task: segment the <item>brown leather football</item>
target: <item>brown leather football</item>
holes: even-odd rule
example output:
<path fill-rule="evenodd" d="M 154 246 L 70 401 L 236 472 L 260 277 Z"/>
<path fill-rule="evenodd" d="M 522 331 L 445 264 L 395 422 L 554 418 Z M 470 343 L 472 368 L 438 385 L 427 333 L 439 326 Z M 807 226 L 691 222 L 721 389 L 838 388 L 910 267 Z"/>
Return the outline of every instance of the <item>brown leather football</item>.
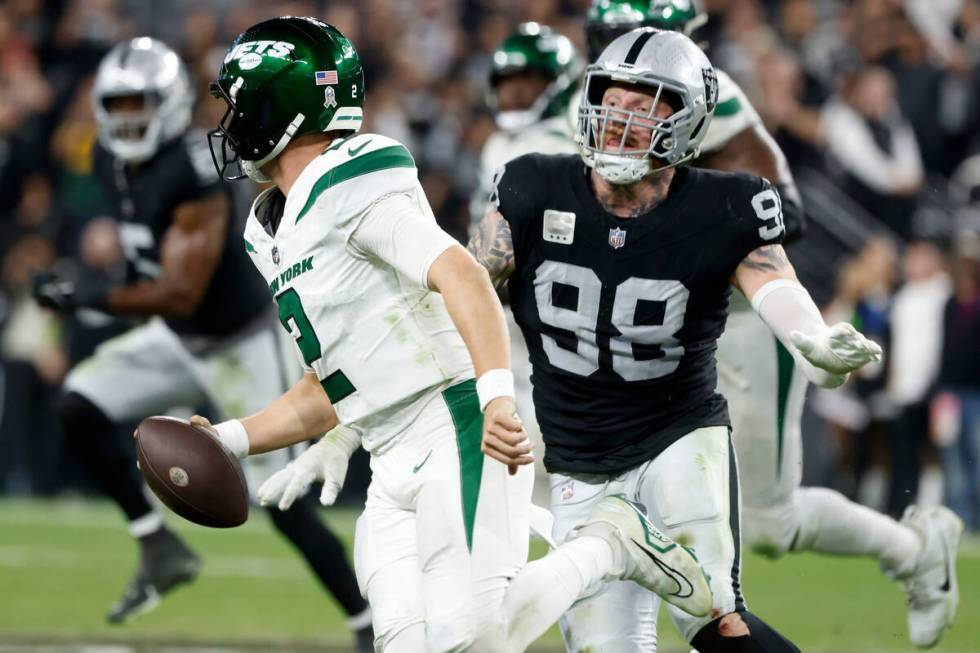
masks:
<path fill-rule="evenodd" d="M 148 485 L 162 502 L 179 515 L 190 521 L 207 527 L 226 528 L 241 525 L 248 517 L 249 495 L 245 478 L 238 460 L 207 430 L 190 424 L 185 420 L 169 417 L 155 416 L 144 419 L 136 430 L 136 445 L 138 465 Z"/>

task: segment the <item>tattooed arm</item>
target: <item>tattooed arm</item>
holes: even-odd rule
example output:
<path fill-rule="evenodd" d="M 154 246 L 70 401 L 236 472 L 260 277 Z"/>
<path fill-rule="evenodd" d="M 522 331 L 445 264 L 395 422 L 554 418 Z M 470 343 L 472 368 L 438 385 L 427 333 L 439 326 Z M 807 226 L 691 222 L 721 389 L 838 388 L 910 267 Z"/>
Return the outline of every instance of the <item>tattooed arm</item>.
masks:
<path fill-rule="evenodd" d="M 732 280 L 733 285 L 741 291 L 750 302 L 755 293 L 768 282 L 778 279 L 797 281 L 797 277 L 794 269 L 781 245 L 776 244 L 758 247 L 742 260 L 736 270 Z"/>
<path fill-rule="evenodd" d="M 475 257 L 477 261 L 487 269 L 494 286 L 499 288 L 510 276 L 515 271 L 515 263 L 512 236 L 510 226 L 501 213 L 495 209 L 491 209 L 483 218 L 478 225 L 467 246 L 468 251 Z"/>

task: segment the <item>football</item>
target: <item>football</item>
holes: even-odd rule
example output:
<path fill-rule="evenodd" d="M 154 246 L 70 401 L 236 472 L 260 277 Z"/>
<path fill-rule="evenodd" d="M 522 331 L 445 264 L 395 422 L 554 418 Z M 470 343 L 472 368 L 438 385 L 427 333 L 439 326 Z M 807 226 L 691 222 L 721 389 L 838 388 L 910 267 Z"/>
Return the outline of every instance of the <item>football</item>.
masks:
<path fill-rule="evenodd" d="M 228 528 L 241 525 L 248 518 L 249 496 L 246 481 L 238 460 L 206 429 L 191 425 L 185 420 L 169 417 L 155 416 L 144 419 L 135 431 L 138 466 L 148 485 L 160 500 L 174 512 L 188 520 L 204 526 L 219 528 Z"/>

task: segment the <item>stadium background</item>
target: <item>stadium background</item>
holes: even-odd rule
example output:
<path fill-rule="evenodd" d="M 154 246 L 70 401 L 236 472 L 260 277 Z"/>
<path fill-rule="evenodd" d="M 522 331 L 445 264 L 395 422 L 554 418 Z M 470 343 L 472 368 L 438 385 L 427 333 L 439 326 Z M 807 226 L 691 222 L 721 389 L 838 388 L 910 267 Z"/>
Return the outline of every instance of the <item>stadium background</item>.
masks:
<path fill-rule="evenodd" d="M 182 53 L 197 79 L 197 125 L 211 129 L 223 108 L 205 93 L 229 42 L 247 26 L 273 15 L 314 15 L 336 25 L 354 41 L 366 66 L 366 130 L 393 136 L 411 149 L 436 216 L 449 233 L 465 239 L 481 146 L 495 127 L 485 104 L 488 55 L 519 21 L 534 20 L 550 25 L 584 49 L 583 26 L 588 0 L 360 0 L 356 2 L 65 0 L 7 0 L 0 4 L 0 580 L 0 653 L 18 650 L 81 650 L 81 642 L 132 644 L 139 650 L 230 644 L 246 650 L 318 650 L 348 641 L 340 615 L 260 516 L 237 531 L 219 532 L 176 524 L 207 558 L 204 574 L 151 615 L 121 630 L 104 626 L 102 612 L 123 586 L 136 554 L 113 506 L 91 497 L 90 486 L 65 452 L 48 407 L 67 369 L 126 323 L 84 313 L 63 321 L 37 308 L 29 294 L 31 272 L 59 262 L 111 277 L 120 261 L 114 225 L 90 172 L 89 157 L 96 132 L 88 95 L 99 58 L 118 40 L 145 33 L 162 39 Z M 951 292 L 975 311 L 980 290 L 980 1 L 971 0 L 705 0 L 710 20 L 695 39 L 708 43 L 710 57 L 740 83 L 790 159 L 810 220 L 810 231 L 789 254 L 820 304 L 838 319 L 850 319 L 886 345 L 886 363 L 834 394 L 811 391 L 804 427 L 806 484 L 832 486 L 873 507 L 898 515 L 909 501 L 946 502 L 960 513 L 974 532 L 980 528 L 976 449 L 980 444 L 980 339 L 975 312 L 953 312 L 945 325 L 942 308 Z M 749 555 L 743 583 L 753 607 L 811 651 L 908 651 L 901 592 L 865 560 L 830 560 L 806 555 L 771 563 Z M 962 545 L 960 619 L 937 650 L 980 652 L 980 540 L 973 534 Z M 326 514 L 349 539 L 354 511 L 367 480 L 363 461 L 352 471 L 344 508 Z M 961 426 L 942 409 L 951 395 L 964 407 Z M 663 619 L 664 651 L 682 650 L 668 622 Z M 976 335 L 949 343 L 943 329 Z M 238 189 L 245 206 L 254 190 L 244 183 Z M 557 648 L 554 632 L 542 644 Z M 896 147 L 912 137 L 916 148 Z"/>

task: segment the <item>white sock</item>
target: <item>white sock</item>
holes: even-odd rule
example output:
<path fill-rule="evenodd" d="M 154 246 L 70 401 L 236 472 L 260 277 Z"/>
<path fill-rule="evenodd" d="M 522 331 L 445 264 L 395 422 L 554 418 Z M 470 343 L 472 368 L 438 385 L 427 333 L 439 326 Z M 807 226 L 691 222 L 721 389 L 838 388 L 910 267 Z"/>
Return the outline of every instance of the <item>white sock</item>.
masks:
<path fill-rule="evenodd" d="M 885 515 L 850 501 L 837 492 L 824 488 L 799 488 L 796 493 L 796 502 L 800 527 L 793 547 L 794 551 L 808 550 L 820 553 L 851 556 L 870 556 L 878 559 L 883 570 L 892 577 L 901 578 L 913 570 L 922 547 L 921 539 L 913 530 Z"/>
<path fill-rule="evenodd" d="M 543 558 L 529 563 L 510 581 L 503 603 L 503 609 L 508 625 L 506 651 L 522 651 L 551 627 L 570 606 L 588 591 L 592 591 L 610 574 L 615 561 L 612 545 L 604 538 L 582 533 L 574 539 L 566 542 Z"/>
<path fill-rule="evenodd" d="M 147 514 L 128 523 L 128 530 L 131 535 L 136 538 L 144 537 L 160 529 L 163 525 L 162 516 L 154 510 Z"/>
<path fill-rule="evenodd" d="M 937 465 L 928 465 L 921 468 L 920 475 L 919 486 L 916 501 L 916 505 L 927 507 L 934 507 L 942 504 L 944 492 L 944 478 L 942 468 Z"/>
<path fill-rule="evenodd" d="M 857 499 L 859 503 L 872 509 L 880 511 L 884 508 L 888 492 L 889 476 L 882 468 L 876 467 L 871 467 L 863 476 L 857 490 Z"/>

